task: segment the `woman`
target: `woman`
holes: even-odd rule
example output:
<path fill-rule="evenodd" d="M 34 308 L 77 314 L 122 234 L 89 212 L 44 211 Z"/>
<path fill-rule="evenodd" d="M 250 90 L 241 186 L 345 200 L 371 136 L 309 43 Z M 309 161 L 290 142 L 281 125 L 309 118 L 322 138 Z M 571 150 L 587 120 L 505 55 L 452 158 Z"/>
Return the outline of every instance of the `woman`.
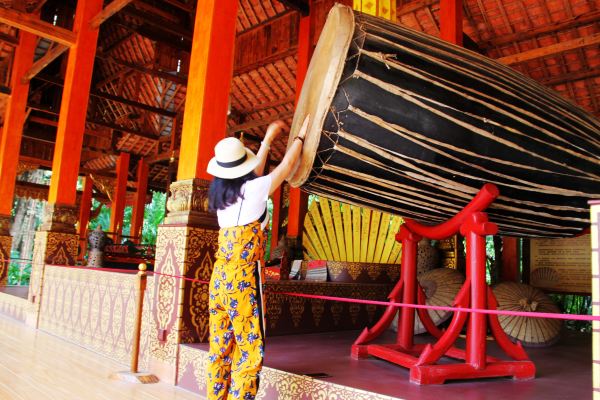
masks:
<path fill-rule="evenodd" d="M 264 336 L 260 264 L 264 256 L 266 240 L 265 228 L 269 218 L 266 205 L 268 198 L 290 174 L 300 155 L 308 122 L 307 116 L 300 131 L 280 164 L 270 174 L 262 176 L 270 145 L 285 125 L 282 121 L 276 121 L 269 126 L 256 156 L 237 139 L 232 137 L 221 140 L 215 147 L 215 156 L 209 163 L 207 172 L 215 177 L 211 184 L 209 192 L 209 208 L 216 211 L 220 228 L 216 258 L 210 284 L 209 307 L 209 329 L 210 339 L 207 399 L 254 399 L 258 390 L 259 374 L 263 364 L 264 348 Z"/>

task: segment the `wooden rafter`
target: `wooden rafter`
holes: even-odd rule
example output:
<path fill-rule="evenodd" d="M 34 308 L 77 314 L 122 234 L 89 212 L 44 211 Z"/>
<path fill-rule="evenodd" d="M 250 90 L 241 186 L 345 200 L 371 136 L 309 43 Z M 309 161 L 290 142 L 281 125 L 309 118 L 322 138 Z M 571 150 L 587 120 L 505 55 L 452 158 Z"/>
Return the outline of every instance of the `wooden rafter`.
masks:
<path fill-rule="evenodd" d="M 40 36 L 69 47 L 73 46 L 76 42 L 76 35 L 71 31 L 51 24 L 41 20 L 35 16 L 30 14 L 14 10 L 4 8 L 0 8 L 0 22 L 8 25 L 34 34 Z"/>
<path fill-rule="evenodd" d="M 569 82 L 573 82 L 581 80 L 594 78 L 600 76 L 600 68 L 592 68 L 594 69 L 585 70 L 574 72 L 570 72 L 564 75 L 553 77 L 539 81 L 543 84 L 547 86 L 555 86 Z"/>
<path fill-rule="evenodd" d="M 149 68 L 104 54 L 97 54 L 96 57 L 101 60 L 130 68 L 137 71 L 154 76 L 180 84 L 185 85 L 187 84 L 187 76 L 181 75 L 175 75 L 165 72 L 154 69 Z"/>
<path fill-rule="evenodd" d="M 497 61 L 506 64 L 510 65 L 559 53 L 580 48 L 594 45 L 600 43 L 600 33 L 596 33 L 596 34 L 566 41 L 555 44 L 534 49 L 504 57 L 498 58 Z"/>
<path fill-rule="evenodd" d="M 138 136 L 151 140 L 156 141 L 158 140 L 158 136 L 147 133 L 137 130 L 126 127 L 107 121 L 99 119 L 88 119 L 87 122 L 93 124 L 107 128 L 120 131 L 127 134 Z"/>
<path fill-rule="evenodd" d="M 89 22 L 93 30 L 97 28 L 105 21 L 129 4 L 133 2 L 133 0 L 114 0 L 109 4 Z"/>
<path fill-rule="evenodd" d="M 419 10 L 439 3 L 439 0 L 420 0 L 418 1 L 414 1 L 402 6 L 398 7 L 397 12 L 397 16 L 403 15 L 415 12 Z"/>
<path fill-rule="evenodd" d="M 260 120 L 252 120 L 232 127 L 228 129 L 228 133 L 230 134 L 241 131 L 248 130 L 266 125 L 278 119 L 285 119 L 290 118 L 294 115 L 293 111 L 284 111 L 286 112 L 279 113 Z"/>
<path fill-rule="evenodd" d="M 0 41 L 13 47 L 17 46 L 19 42 L 17 38 L 11 35 L 5 34 L 7 33 L 0 32 Z"/>
<path fill-rule="evenodd" d="M 69 49 L 69 47 L 59 44 L 55 44 L 53 47 L 49 48 L 45 55 L 36 61 L 22 78 L 22 83 L 27 83 L 49 64 Z"/>
<path fill-rule="evenodd" d="M 596 11 L 592 11 L 572 18 L 568 20 L 542 26 L 535 29 L 531 29 L 521 32 L 499 36 L 479 45 L 487 49 L 487 48 L 503 46 L 516 42 L 532 39 L 540 35 L 549 34 L 576 28 L 588 24 L 596 22 L 600 20 L 600 10 Z"/>
<path fill-rule="evenodd" d="M 234 72 L 234 76 L 238 76 L 247 73 L 267 64 L 275 63 L 277 61 L 282 60 L 288 57 L 294 57 L 297 53 L 297 47 L 293 46 L 286 50 L 272 55 L 266 58 L 252 64 L 243 65 L 239 65 L 235 67 Z"/>
<path fill-rule="evenodd" d="M 305 0 L 280 0 L 280 2 L 289 8 L 290 8 L 299 12 L 304 16 L 308 15 L 310 11 L 310 8 L 309 1 Z"/>

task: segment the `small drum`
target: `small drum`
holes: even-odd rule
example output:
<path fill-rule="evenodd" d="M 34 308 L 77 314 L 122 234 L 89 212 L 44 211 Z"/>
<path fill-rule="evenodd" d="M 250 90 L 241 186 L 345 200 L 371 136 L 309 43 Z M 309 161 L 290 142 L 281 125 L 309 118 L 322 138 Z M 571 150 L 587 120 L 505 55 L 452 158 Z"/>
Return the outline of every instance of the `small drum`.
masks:
<path fill-rule="evenodd" d="M 500 190 L 500 197 L 486 210 L 504 235 L 555 237 L 574 235 L 589 226 L 588 199 L 600 199 L 600 121 L 545 87 L 511 69 L 488 58 L 432 37 L 377 18 L 355 13 L 348 7 L 336 5 L 331 10 L 310 64 L 293 121 L 290 144 L 308 113 L 312 116 L 300 165 L 289 180 L 292 186 L 301 186 L 309 192 L 430 223 L 438 223 L 452 216 L 464 207 L 485 183 L 494 183 Z"/>

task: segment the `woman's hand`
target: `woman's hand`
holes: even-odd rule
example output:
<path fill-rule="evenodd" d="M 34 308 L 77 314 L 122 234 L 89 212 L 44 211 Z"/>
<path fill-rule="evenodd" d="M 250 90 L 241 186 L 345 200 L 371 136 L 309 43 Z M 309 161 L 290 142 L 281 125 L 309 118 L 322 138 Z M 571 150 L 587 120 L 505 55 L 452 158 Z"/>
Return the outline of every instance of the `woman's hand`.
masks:
<path fill-rule="evenodd" d="M 266 144 L 270 146 L 275 139 L 287 125 L 281 120 L 276 120 L 269 125 L 265 134 L 263 141 Z"/>

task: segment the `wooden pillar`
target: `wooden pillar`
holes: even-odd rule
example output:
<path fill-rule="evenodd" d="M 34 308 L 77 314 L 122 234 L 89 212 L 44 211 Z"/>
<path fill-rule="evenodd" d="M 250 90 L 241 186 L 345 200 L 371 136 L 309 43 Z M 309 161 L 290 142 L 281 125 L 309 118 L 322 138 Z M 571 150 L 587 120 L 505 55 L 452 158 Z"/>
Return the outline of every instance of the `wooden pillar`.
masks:
<path fill-rule="evenodd" d="M 13 203 L 23 126 L 25 121 L 26 109 L 29 87 L 29 83 L 23 83 L 20 79 L 31 66 L 33 62 L 34 51 L 37 43 L 35 35 L 21 31 L 18 45 L 15 50 L 11 75 L 11 95 L 7 103 L 4 118 L 4 124 L 0 141 L 0 275 L 0 286 L 5 286 L 7 279 L 12 239 L 10 235 L 10 222 Z"/>
<path fill-rule="evenodd" d="M 502 254 L 501 258 L 502 262 L 501 266 L 500 277 L 501 281 L 505 281 L 520 282 L 519 263 L 520 253 L 518 239 L 515 237 L 502 237 Z"/>
<path fill-rule="evenodd" d="M 112 232 L 112 237 L 115 244 L 120 243 L 122 234 L 124 213 L 127 190 L 127 184 L 129 169 L 130 153 L 120 153 L 116 165 L 116 174 L 117 176 L 115 184 L 114 197 L 111 207 L 110 223 L 109 228 L 109 232 Z"/>
<path fill-rule="evenodd" d="M 278 244 L 279 238 L 279 234 L 281 207 L 281 197 L 282 187 L 280 186 L 272 195 L 271 197 L 273 205 L 272 215 L 271 234 L 271 254 L 276 248 Z"/>
<path fill-rule="evenodd" d="M 462 24 L 463 15 L 462 10 L 462 0 L 440 0 L 440 36 L 442 39 L 457 45 L 462 46 L 463 35 Z"/>
<path fill-rule="evenodd" d="M 138 162 L 137 177 L 137 187 L 132 213 L 130 235 L 134 237 L 133 240 L 136 243 L 141 243 L 145 207 L 146 203 L 148 180 L 148 175 L 149 169 L 148 165 L 143 158 Z"/>
<path fill-rule="evenodd" d="M 600 315 L 600 222 L 600 200 L 590 201 L 591 221 L 591 272 L 592 280 L 591 284 L 592 300 L 592 315 L 596 316 Z M 600 321 L 592 321 L 592 359 L 593 397 L 594 400 L 600 400 Z"/>
<path fill-rule="evenodd" d="M 304 220 L 308 206 L 308 194 L 302 191 L 298 188 L 290 188 L 289 197 L 287 237 L 286 244 L 290 253 L 289 257 L 290 261 L 297 258 L 302 258 L 302 244 L 301 240 Z M 312 18 L 310 14 L 301 17 L 299 27 L 298 50 L 296 77 L 296 104 L 299 99 L 303 83 L 306 75 L 313 50 L 313 46 L 311 38 Z"/>
<path fill-rule="evenodd" d="M 40 229 L 36 234 L 34 256 L 30 283 L 29 300 L 35 304 L 34 311 L 28 319 L 28 323 L 37 327 L 39 312 L 40 298 L 42 291 L 45 264 L 66 265 L 75 265 L 78 251 L 78 236 L 75 230 L 78 214 L 76 207 L 76 190 L 90 88 L 98 35 L 98 28 L 91 28 L 90 20 L 102 10 L 103 0 L 78 0 L 73 26 L 76 43 L 69 50 L 56 137 L 52 168 L 52 175 L 44 221 Z"/>
<path fill-rule="evenodd" d="M 78 231 L 79 241 L 79 254 L 78 258 L 81 262 L 84 259 L 87 248 L 87 242 L 88 226 L 90 218 L 90 213 L 92 205 L 93 183 L 90 177 L 86 176 L 84 179 L 84 186 L 80 202 Z"/>
<path fill-rule="evenodd" d="M 164 223 L 158 228 L 155 264 L 155 271 L 165 274 L 178 275 L 205 280 L 210 279 L 217 245 L 218 227 L 215 215 L 207 211 L 207 195 L 210 177 L 206 172 L 207 163 L 213 155 L 213 148 L 219 140 L 225 137 L 230 90 L 233 71 L 235 36 L 238 0 L 199 0 L 197 5 L 189 73 L 177 178 L 170 186 L 170 195 L 167 202 L 167 213 Z M 154 275 L 154 331 L 150 333 L 150 344 L 151 352 L 150 369 L 165 381 L 174 382 L 176 378 L 176 366 L 180 342 L 200 342 L 208 340 L 208 287 L 165 276 Z"/>

